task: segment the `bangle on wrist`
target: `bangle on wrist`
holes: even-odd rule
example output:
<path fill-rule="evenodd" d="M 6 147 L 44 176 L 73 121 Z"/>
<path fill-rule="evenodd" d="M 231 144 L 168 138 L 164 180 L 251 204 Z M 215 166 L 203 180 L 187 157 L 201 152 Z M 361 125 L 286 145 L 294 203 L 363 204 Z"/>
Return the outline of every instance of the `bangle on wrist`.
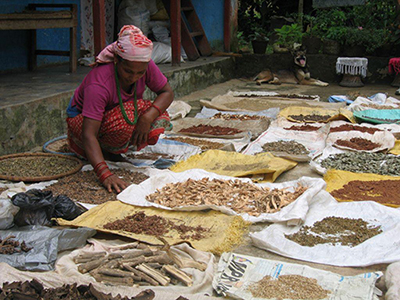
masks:
<path fill-rule="evenodd" d="M 105 161 L 101 161 L 103 162 L 100 162 L 94 166 L 94 170 L 97 174 L 99 170 L 102 166 L 106 166 L 107 168 L 107 165 Z"/>
<path fill-rule="evenodd" d="M 96 174 L 98 177 L 102 174 L 104 170 L 109 170 L 108 166 L 104 165 L 106 166 L 103 166 L 97 169 Z"/>
<path fill-rule="evenodd" d="M 152 102 L 151 107 L 153 107 L 158 111 L 159 115 L 160 116 L 161 116 L 163 112 L 161 110 L 158 106 L 153 103 Z"/>
<path fill-rule="evenodd" d="M 115 175 L 110 171 L 108 170 L 102 174 L 99 179 L 101 183 L 105 183 L 103 182 L 109 177 L 113 175 Z"/>

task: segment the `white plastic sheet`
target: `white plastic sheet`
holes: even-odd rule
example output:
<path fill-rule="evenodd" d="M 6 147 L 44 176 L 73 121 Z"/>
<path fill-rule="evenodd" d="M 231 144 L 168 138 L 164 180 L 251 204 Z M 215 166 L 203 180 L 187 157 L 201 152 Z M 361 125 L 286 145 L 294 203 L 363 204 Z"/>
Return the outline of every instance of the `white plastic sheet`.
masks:
<path fill-rule="evenodd" d="M 346 108 L 352 112 L 357 111 L 361 111 L 369 109 L 373 108 L 370 106 L 384 106 L 391 107 L 395 109 L 398 109 L 400 105 L 400 100 L 397 99 L 393 97 L 387 97 L 385 94 L 379 93 L 373 96 L 368 98 L 362 97 L 357 97 L 355 101 Z"/>
<path fill-rule="evenodd" d="M 387 268 L 387 269 L 385 273 L 385 283 L 388 290 L 387 291 L 385 295 L 385 299 L 388 300 L 396 300 L 400 299 L 400 261 L 390 264 Z"/>
<path fill-rule="evenodd" d="M 213 286 L 216 291 L 221 294 L 230 296 L 236 299 L 255 300 L 260 298 L 253 297 L 248 287 L 268 275 L 277 280 L 281 275 L 298 275 L 316 279 L 319 285 L 324 289 L 329 291 L 328 297 L 323 299 L 329 300 L 338 299 L 343 300 L 366 299 L 377 299 L 374 292 L 374 286 L 376 281 L 382 274 L 381 272 L 371 273 L 366 273 L 355 276 L 343 276 L 334 273 L 313 268 L 303 265 L 287 263 L 239 254 L 231 253 L 224 253 L 221 257 L 218 265 L 218 269 L 213 280 Z"/>
<path fill-rule="evenodd" d="M 191 108 L 191 106 L 185 102 L 183 101 L 176 100 L 171 103 L 172 104 L 168 107 L 167 111 L 169 115 L 171 120 L 180 119 L 178 118 L 183 118 L 190 112 Z"/>
<path fill-rule="evenodd" d="M 212 209 L 217 210 L 230 215 L 239 215 L 228 207 L 211 205 L 182 206 L 173 208 L 174 209 L 147 201 L 146 196 L 154 192 L 158 189 L 169 183 L 184 182 L 189 179 L 195 180 L 199 180 L 206 177 L 212 179 L 235 180 L 237 179 L 246 182 L 253 183 L 250 179 L 244 178 L 239 178 L 224 176 L 198 169 L 193 169 L 178 173 L 166 170 L 159 174 L 150 178 L 138 185 L 131 185 L 117 196 L 117 199 L 126 203 L 146 207 L 151 206 L 168 210 L 173 210 L 190 211 Z M 285 188 L 292 189 L 299 184 L 308 187 L 306 191 L 292 203 L 275 213 L 268 214 L 264 213 L 256 217 L 245 213 L 239 214 L 244 220 L 252 222 L 288 222 L 292 224 L 297 224 L 303 220 L 308 210 L 309 202 L 318 192 L 325 188 L 326 184 L 322 179 L 306 177 L 302 177 L 296 181 L 292 181 L 281 183 L 264 183 L 258 184 L 252 183 L 257 186 L 280 189 Z"/>
<path fill-rule="evenodd" d="M 327 169 L 321 166 L 321 162 L 325 159 L 332 155 L 340 153 L 350 152 L 345 150 L 344 150 L 331 146 L 333 145 L 327 145 L 323 151 L 320 156 L 315 157 L 311 162 L 310 160 L 310 168 L 314 171 L 321 175 L 323 175 L 326 173 Z"/>
<path fill-rule="evenodd" d="M 301 226 L 289 227 L 282 224 L 274 224 L 259 232 L 255 232 L 250 234 L 252 241 L 255 246 L 290 258 L 335 266 L 362 267 L 383 263 L 391 263 L 400 260 L 400 210 L 391 208 L 372 201 L 350 202 L 344 202 L 338 203 L 327 191 L 321 191 L 315 196 L 307 214 L 304 225 L 312 226 L 316 222 L 328 217 L 332 216 L 356 219 L 361 218 L 370 224 L 381 226 L 382 233 L 375 236 L 354 247 L 328 244 L 321 244 L 310 247 L 302 246 L 286 238 L 284 234 L 291 234 L 297 232 Z"/>

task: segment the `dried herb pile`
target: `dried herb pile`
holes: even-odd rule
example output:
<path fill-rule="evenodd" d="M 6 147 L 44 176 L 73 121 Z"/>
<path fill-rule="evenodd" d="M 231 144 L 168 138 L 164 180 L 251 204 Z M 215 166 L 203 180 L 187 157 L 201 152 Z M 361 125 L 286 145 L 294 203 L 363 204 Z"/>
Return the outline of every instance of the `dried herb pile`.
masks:
<path fill-rule="evenodd" d="M 292 193 L 286 189 L 271 189 L 259 187 L 251 183 L 243 182 L 239 180 L 225 180 L 204 178 L 200 180 L 195 180 L 189 179 L 184 182 L 171 183 L 145 197 L 148 201 L 163 205 L 168 207 L 206 205 L 226 206 L 238 213 L 247 213 L 253 216 L 258 216 L 262 213 L 274 213 L 296 200 L 307 188 L 300 185 L 295 188 Z"/>
<path fill-rule="evenodd" d="M 302 122 L 326 122 L 332 117 L 329 115 L 314 115 L 316 114 L 309 115 L 305 115 L 302 114 L 298 115 L 289 115 L 288 117 L 294 120 Z"/>
<path fill-rule="evenodd" d="M 365 181 L 355 180 L 349 182 L 339 189 L 330 192 L 332 196 L 336 198 L 341 200 L 362 201 L 367 201 L 371 200 L 383 204 L 387 204 L 400 205 L 400 180 L 389 180 L 369 181 Z"/>
<path fill-rule="evenodd" d="M 217 135 L 232 135 L 243 132 L 240 130 L 235 128 L 219 126 L 204 125 L 200 124 L 200 125 L 188 127 L 188 128 L 181 129 L 179 132 L 186 133 L 196 133 L 200 134 Z"/>
<path fill-rule="evenodd" d="M 333 154 L 321 161 L 321 166 L 327 169 L 333 169 L 342 170 L 359 173 L 371 173 L 383 175 L 400 176 L 400 157 L 394 155 L 381 153 L 355 152 L 347 152 L 343 153 Z"/>
<path fill-rule="evenodd" d="M 72 284 L 74 285 L 64 284 L 63 286 L 55 288 L 44 288 L 42 284 L 35 279 L 30 281 L 20 282 L 4 283 L 2 288 L 0 288 L 0 299 L 13 299 L 36 300 L 52 300 L 56 299 L 73 300 L 83 299 L 92 300 L 153 300 L 156 294 L 151 290 L 146 290 L 133 297 L 123 297 L 118 294 L 118 295 L 114 297 L 110 294 L 105 294 L 97 290 L 92 284 L 86 285 L 82 285 Z"/>
<path fill-rule="evenodd" d="M 214 142 L 210 141 L 197 139 L 182 137 L 168 137 L 167 139 L 185 143 L 200 147 L 202 151 L 204 151 L 212 149 L 219 149 L 223 147 L 225 145 L 222 143 Z"/>
<path fill-rule="evenodd" d="M 228 114 L 218 113 L 211 117 L 211 119 L 236 120 L 257 120 L 266 119 L 266 117 L 264 116 L 251 115 L 241 114 Z"/>
<path fill-rule="evenodd" d="M 262 146 L 263 150 L 267 152 L 283 152 L 295 155 L 307 155 L 310 153 L 304 145 L 293 140 L 289 141 L 284 141 L 282 140 L 280 141 L 266 143 Z"/>
<path fill-rule="evenodd" d="M 142 234 L 156 236 L 164 236 L 169 234 L 173 229 L 179 233 L 181 239 L 199 240 L 204 237 L 204 233 L 209 230 L 201 226 L 196 227 L 188 226 L 182 223 L 178 224 L 177 221 L 173 221 L 169 219 L 164 218 L 157 215 L 148 216 L 143 212 L 139 212 L 133 215 L 128 216 L 123 219 L 110 222 L 104 225 L 103 228 L 111 230 L 117 230 L 131 232 L 137 234 Z"/>
<path fill-rule="evenodd" d="M 316 131 L 320 129 L 320 127 L 316 126 L 307 125 L 303 125 L 299 126 L 293 125 L 294 126 L 283 128 L 286 130 L 304 131 L 309 132 Z"/>
<path fill-rule="evenodd" d="M 249 286 L 248 290 L 252 293 L 253 297 L 259 298 L 276 299 L 299 299 L 317 300 L 326 298 L 330 292 L 322 288 L 314 278 L 310 278 L 299 275 L 280 275 L 276 280 L 270 276 L 266 276 L 259 281 Z"/>
<path fill-rule="evenodd" d="M 31 157 L 29 156 L 27 157 L 18 157 L 0 160 L 0 173 L 7 176 L 28 177 L 42 177 L 53 176 L 69 172 L 73 170 L 78 166 L 78 162 L 68 159 L 64 159 L 57 156 L 52 157 L 48 157 L 40 156 L 42 157 L 35 156 Z"/>
<path fill-rule="evenodd" d="M 54 195 L 65 195 L 71 199 L 84 203 L 99 204 L 109 201 L 116 201 L 116 194 L 108 192 L 102 185 L 93 171 L 84 171 L 82 172 L 78 172 L 72 175 L 59 179 L 58 182 L 46 188 L 46 190 L 52 191 Z M 150 177 L 140 172 L 133 172 L 123 169 L 112 169 L 113 173 L 120 177 L 129 184 L 138 184 Z"/>
<path fill-rule="evenodd" d="M 0 240 L 0 254 L 11 254 L 25 252 L 29 252 L 32 248 L 33 247 L 28 247 L 25 242 L 25 241 L 20 242 L 16 240 L 12 240 L 15 239 L 15 236 L 11 235 Z"/>
<path fill-rule="evenodd" d="M 334 132 L 351 131 L 355 131 L 364 132 L 372 134 L 376 133 L 374 132 L 383 131 L 377 128 L 374 128 L 361 126 L 349 124 L 344 124 L 339 126 L 333 127 L 330 128 L 330 133 Z"/>
<path fill-rule="evenodd" d="M 295 242 L 303 246 L 311 247 L 320 244 L 339 244 L 346 246 L 354 247 L 371 238 L 381 233 L 381 226 L 373 226 L 359 217 L 359 219 L 354 219 L 338 217 L 327 217 L 319 221 L 315 222 L 312 226 L 302 226 L 298 232 L 291 234 L 285 235 L 286 238 Z"/>
<path fill-rule="evenodd" d="M 156 160 L 160 158 L 169 159 L 174 159 L 174 156 L 162 153 L 132 153 L 134 154 L 130 154 L 126 155 L 130 158 L 135 159 L 141 159 Z"/>
<path fill-rule="evenodd" d="M 378 148 L 382 146 L 381 144 L 375 143 L 367 139 L 356 137 L 355 137 L 348 140 L 338 139 L 335 143 L 336 145 L 351 148 L 357 150 L 367 150 L 365 151 L 372 150 Z"/>

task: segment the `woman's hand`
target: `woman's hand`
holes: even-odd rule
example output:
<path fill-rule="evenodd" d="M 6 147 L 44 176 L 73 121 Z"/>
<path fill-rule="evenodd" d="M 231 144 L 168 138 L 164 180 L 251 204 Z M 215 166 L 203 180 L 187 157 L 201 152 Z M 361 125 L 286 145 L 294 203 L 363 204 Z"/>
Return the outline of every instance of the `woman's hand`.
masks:
<path fill-rule="evenodd" d="M 138 147 L 144 143 L 146 143 L 148 139 L 148 135 L 150 131 L 151 124 L 153 120 L 149 118 L 148 113 L 146 113 L 141 116 L 140 116 L 138 120 L 134 131 L 131 139 L 132 145 L 136 145 Z"/>
<path fill-rule="evenodd" d="M 105 179 L 103 183 L 104 187 L 111 193 L 113 188 L 117 193 L 119 193 L 127 187 L 128 187 L 128 184 L 117 176 L 118 175 L 113 174 Z"/>

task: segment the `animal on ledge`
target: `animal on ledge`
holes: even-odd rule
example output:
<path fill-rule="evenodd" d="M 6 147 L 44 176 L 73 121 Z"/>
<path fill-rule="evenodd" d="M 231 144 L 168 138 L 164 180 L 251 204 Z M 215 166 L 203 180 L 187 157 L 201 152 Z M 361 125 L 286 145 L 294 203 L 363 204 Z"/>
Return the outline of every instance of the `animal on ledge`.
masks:
<path fill-rule="evenodd" d="M 293 58 L 293 65 L 290 70 L 281 70 L 274 72 L 269 69 L 263 71 L 258 74 L 254 79 L 259 86 L 263 83 L 276 84 L 278 85 L 284 83 L 298 84 L 305 85 L 326 86 L 330 85 L 326 82 L 324 82 L 317 79 L 311 78 L 309 69 L 307 64 L 306 49 L 298 48 L 291 51 Z"/>

